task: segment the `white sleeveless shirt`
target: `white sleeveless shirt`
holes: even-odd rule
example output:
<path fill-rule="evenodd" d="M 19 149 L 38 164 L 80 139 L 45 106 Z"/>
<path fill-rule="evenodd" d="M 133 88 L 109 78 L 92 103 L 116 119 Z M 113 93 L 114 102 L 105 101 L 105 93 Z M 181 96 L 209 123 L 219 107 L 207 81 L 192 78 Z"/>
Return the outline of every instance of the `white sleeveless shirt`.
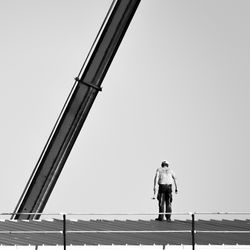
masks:
<path fill-rule="evenodd" d="M 159 176 L 158 180 L 158 184 L 168 184 L 168 185 L 173 183 L 173 179 L 175 179 L 175 175 L 173 171 L 168 167 L 162 167 L 157 169 Z"/>

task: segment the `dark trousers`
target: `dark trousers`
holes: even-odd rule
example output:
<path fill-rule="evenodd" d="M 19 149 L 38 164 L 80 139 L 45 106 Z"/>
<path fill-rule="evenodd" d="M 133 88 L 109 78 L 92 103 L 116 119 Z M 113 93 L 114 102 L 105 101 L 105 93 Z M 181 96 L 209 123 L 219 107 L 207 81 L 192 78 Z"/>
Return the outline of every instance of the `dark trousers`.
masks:
<path fill-rule="evenodd" d="M 159 213 L 171 213 L 172 211 L 171 205 L 172 201 L 172 186 L 171 184 L 169 185 L 166 184 L 166 185 L 159 184 L 159 188 L 157 197 L 159 204 Z M 163 214 L 159 214 L 159 215 L 158 219 L 163 220 L 164 216 Z M 169 220 L 171 216 L 170 214 L 166 214 L 166 219 Z"/>

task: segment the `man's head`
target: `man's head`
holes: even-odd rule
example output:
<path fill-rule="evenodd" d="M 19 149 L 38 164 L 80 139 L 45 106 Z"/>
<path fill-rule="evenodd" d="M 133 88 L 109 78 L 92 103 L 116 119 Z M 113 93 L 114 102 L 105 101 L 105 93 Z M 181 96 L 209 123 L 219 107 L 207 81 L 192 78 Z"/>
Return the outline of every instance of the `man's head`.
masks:
<path fill-rule="evenodd" d="M 164 160 L 161 164 L 162 167 L 168 167 L 169 165 L 169 163 L 165 161 Z"/>

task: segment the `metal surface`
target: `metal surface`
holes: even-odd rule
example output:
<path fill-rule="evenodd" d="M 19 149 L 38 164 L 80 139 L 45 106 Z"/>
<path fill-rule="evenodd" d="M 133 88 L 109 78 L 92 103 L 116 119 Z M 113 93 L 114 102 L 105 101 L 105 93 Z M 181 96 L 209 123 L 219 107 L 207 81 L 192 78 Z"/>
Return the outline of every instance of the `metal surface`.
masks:
<path fill-rule="evenodd" d="M 66 216 L 67 215 L 63 214 L 63 242 L 64 250 L 66 250 L 66 243 L 67 245 L 66 236 Z"/>
<path fill-rule="evenodd" d="M 195 250 L 195 215 L 194 214 L 190 215 L 192 216 L 192 250 Z"/>
<path fill-rule="evenodd" d="M 151 245 L 188 245 L 192 246 L 192 238 L 191 234 L 192 228 L 192 220 L 175 220 L 171 222 L 160 222 L 152 220 L 128 220 L 124 221 L 118 220 L 92 220 L 88 221 L 84 220 L 66 220 L 66 224 L 64 223 L 63 219 L 56 219 L 54 220 L 44 220 L 38 221 L 34 220 L 0 221 L 0 245 L 34 245 L 38 246 L 43 245 L 47 245 L 51 246 L 58 245 L 64 246 L 64 239 L 63 234 L 65 224 L 66 225 L 65 231 L 67 238 L 67 245 L 77 246 L 88 245 Z M 195 245 L 237 245 L 250 245 L 250 220 L 195 220 Z"/>
<path fill-rule="evenodd" d="M 43 210 L 59 176 L 77 137 L 85 120 L 98 93 L 101 89 L 101 84 L 124 35 L 135 12 L 139 4 L 140 0 L 114 0 L 87 58 L 76 80 L 72 90 L 67 100 L 55 126 L 33 172 L 25 189 L 16 207 L 14 219 L 36 219 Z M 38 213 L 34 215 L 20 214 L 22 213 Z"/>

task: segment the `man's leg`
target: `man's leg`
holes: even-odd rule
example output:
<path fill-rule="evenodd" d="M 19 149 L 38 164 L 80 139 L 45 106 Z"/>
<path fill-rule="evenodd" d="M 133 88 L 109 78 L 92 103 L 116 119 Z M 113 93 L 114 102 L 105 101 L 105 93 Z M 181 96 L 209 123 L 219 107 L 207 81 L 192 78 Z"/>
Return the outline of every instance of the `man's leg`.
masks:
<path fill-rule="evenodd" d="M 169 221 L 171 221 L 171 215 L 170 213 L 172 213 L 172 187 L 170 186 L 166 193 L 166 213 L 168 213 L 170 214 L 166 214 L 166 219 Z"/>
<path fill-rule="evenodd" d="M 172 213 L 172 205 L 171 207 L 172 204 L 168 201 L 166 205 L 166 213 Z M 166 214 L 166 218 L 169 222 L 171 219 L 171 214 Z"/>
<path fill-rule="evenodd" d="M 159 213 L 164 213 L 164 205 L 165 201 L 164 196 L 165 196 L 164 193 L 159 193 L 157 198 L 158 198 Z M 162 221 L 164 217 L 164 216 L 163 214 L 159 214 L 158 218 L 156 220 Z"/>

